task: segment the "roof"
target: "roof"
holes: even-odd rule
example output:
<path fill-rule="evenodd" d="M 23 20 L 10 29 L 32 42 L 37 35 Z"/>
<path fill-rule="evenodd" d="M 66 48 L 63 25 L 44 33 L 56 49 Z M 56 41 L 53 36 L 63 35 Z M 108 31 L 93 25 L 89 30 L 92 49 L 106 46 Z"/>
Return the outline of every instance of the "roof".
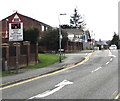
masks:
<path fill-rule="evenodd" d="M 109 45 L 104 41 L 96 41 L 96 44 L 101 45 Z"/>
<path fill-rule="evenodd" d="M 2 21 L 8 18 L 13 15 L 17 14 L 27 18 L 32 20 L 36 21 L 36 22 L 48 27 L 53 27 L 49 25 L 37 20 L 27 16 L 21 14 L 17 12 L 16 12 L 11 15 L 3 19 Z"/>
<path fill-rule="evenodd" d="M 81 29 L 62 29 L 64 30 L 69 34 L 79 35 L 83 35 L 83 32 L 85 32 Z"/>

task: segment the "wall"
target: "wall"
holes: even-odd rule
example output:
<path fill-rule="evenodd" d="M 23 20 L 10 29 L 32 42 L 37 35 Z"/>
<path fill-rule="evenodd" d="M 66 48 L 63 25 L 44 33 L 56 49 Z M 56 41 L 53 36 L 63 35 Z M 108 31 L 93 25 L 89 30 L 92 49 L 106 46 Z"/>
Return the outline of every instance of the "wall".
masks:
<path fill-rule="evenodd" d="M 18 60 L 19 68 L 22 68 L 24 66 L 36 64 L 38 63 L 38 59 L 37 55 L 38 57 L 38 53 L 37 49 L 38 51 L 38 46 L 36 45 L 30 45 L 30 44 L 29 42 L 25 42 L 23 43 L 19 43 L 18 48 L 18 53 L 17 51 L 18 56 Z M 8 70 L 15 69 L 16 65 L 16 44 L 11 45 L 9 44 L 3 44 L 2 47 L 2 69 L 3 71 Z"/>

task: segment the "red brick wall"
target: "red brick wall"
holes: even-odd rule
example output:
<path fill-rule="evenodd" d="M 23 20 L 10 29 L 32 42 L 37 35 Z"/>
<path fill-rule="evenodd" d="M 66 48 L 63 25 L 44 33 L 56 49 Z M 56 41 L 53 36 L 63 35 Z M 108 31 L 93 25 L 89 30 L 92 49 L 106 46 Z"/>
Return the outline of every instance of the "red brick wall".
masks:
<path fill-rule="evenodd" d="M 37 64 L 38 63 L 38 59 L 36 59 L 38 54 L 37 52 L 36 54 L 37 45 L 33 45 L 29 45 L 29 42 L 26 46 L 27 48 L 26 49 L 27 53 L 26 54 L 22 54 L 21 52 L 21 48 L 20 47 L 22 45 L 21 43 L 19 47 L 18 50 L 18 60 L 19 68 L 23 67 L 24 66 Z M 4 71 L 5 69 L 5 61 L 7 61 L 8 68 L 9 70 L 14 69 L 15 69 L 16 65 L 16 56 L 12 54 L 11 53 L 10 51 L 14 52 L 13 47 L 12 49 L 9 47 L 12 47 L 8 45 L 10 44 L 5 44 L 7 45 L 2 45 L 2 55 L 3 53 L 2 58 L 2 67 Z M 27 47 L 30 46 L 30 47 L 34 46 L 35 49 L 33 53 L 30 53 L 31 48 Z M 14 47 L 16 47 L 15 45 Z"/>

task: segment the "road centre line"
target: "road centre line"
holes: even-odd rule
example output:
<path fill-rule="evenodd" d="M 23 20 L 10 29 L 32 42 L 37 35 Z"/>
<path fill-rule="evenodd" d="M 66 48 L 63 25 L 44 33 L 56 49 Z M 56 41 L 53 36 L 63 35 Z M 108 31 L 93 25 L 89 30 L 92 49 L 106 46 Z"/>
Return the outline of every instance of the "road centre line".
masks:
<path fill-rule="evenodd" d="M 91 73 L 95 72 L 102 68 L 103 67 L 100 67 L 96 69 L 92 71 L 91 72 Z M 111 61 L 106 62 L 106 65 L 110 63 L 113 59 L 112 57 L 110 60 Z M 113 55 L 112 54 L 110 50 L 109 51 L 109 56 Z"/>
<path fill-rule="evenodd" d="M 109 60 L 112 61 L 114 59 L 112 58 Z"/>
<path fill-rule="evenodd" d="M 90 72 L 93 73 L 97 71 L 103 67 L 100 67 L 94 70 Z"/>
<path fill-rule="evenodd" d="M 51 73 L 40 76 L 33 78 L 23 81 L 10 85 L 3 87 L 0 88 L 0 90 L 2 90 L 16 86 L 26 83 L 31 82 L 31 81 L 39 79 L 45 77 L 50 76 L 55 74 L 60 73 L 69 69 L 73 68 L 82 64 L 89 60 L 89 59 L 92 55 L 92 53 L 89 53 L 82 62 L 79 63 L 75 65 L 62 69 Z"/>
<path fill-rule="evenodd" d="M 111 62 L 107 62 L 106 65 L 110 63 Z"/>
<path fill-rule="evenodd" d="M 112 58 L 109 60 L 112 61 L 114 59 Z"/>
<path fill-rule="evenodd" d="M 110 63 L 113 59 L 112 57 L 110 60 L 111 61 L 106 62 L 106 65 Z"/>
<path fill-rule="evenodd" d="M 116 91 L 111 95 L 115 95 L 117 93 L 117 89 Z"/>

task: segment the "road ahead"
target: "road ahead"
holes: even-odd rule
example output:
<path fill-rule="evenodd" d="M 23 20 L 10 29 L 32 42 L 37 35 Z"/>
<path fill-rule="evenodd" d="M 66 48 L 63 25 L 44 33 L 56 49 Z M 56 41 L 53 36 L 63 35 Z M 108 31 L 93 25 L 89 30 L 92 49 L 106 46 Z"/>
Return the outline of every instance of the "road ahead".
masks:
<path fill-rule="evenodd" d="M 28 82 L 19 84 L 15 86 L 7 88 L 2 90 L 3 98 L 4 99 L 111 99 L 115 98 L 118 93 L 118 54 L 117 49 L 115 52 L 115 50 L 110 52 L 109 50 L 106 50 L 102 51 L 95 51 L 87 62 L 83 63 L 84 64 L 74 66 L 69 69 L 64 70 L 60 72 L 56 72 L 51 75 L 47 75 L 43 77 L 37 78 Z"/>

